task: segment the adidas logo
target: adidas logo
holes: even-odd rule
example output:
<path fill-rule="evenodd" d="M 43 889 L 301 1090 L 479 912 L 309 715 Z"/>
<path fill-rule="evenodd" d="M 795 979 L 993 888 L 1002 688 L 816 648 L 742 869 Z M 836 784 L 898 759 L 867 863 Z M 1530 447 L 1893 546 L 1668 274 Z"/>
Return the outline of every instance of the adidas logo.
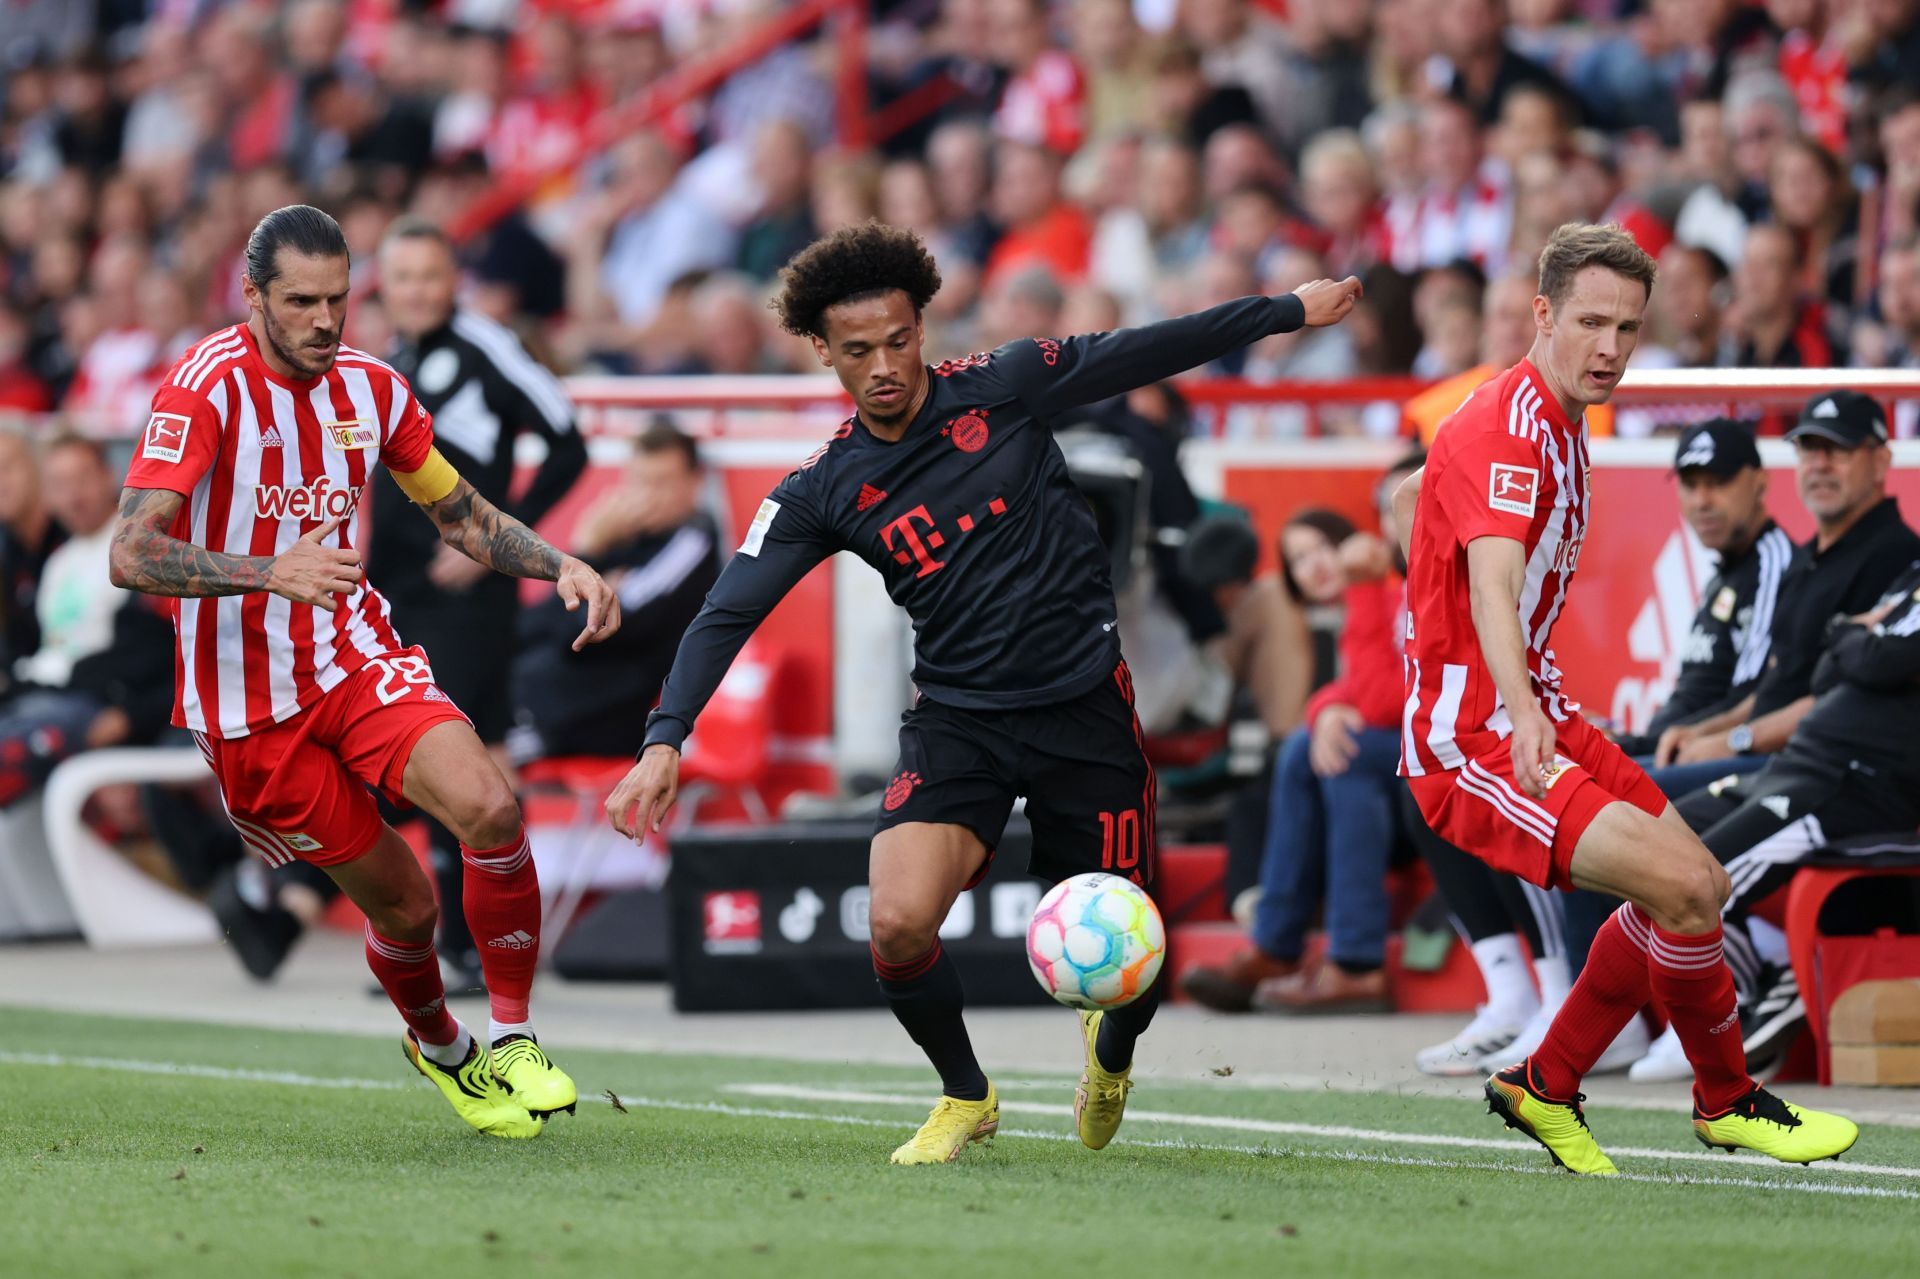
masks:
<path fill-rule="evenodd" d="M 260 437 L 260 445 L 262 449 L 270 448 L 279 449 L 284 447 L 283 439 L 276 426 L 270 423 Z"/>
<path fill-rule="evenodd" d="M 1830 419 L 1839 417 L 1839 409 L 1837 403 L 1830 399 L 1825 399 L 1816 405 L 1808 416 L 1818 419 Z"/>
<path fill-rule="evenodd" d="M 499 949 L 524 950 L 531 949 L 537 945 L 537 939 L 522 930 L 516 930 L 510 934 L 493 939 L 487 943 L 487 947 Z"/>
<path fill-rule="evenodd" d="M 888 495 L 885 491 L 876 488 L 869 484 L 863 483 L 856 501 L 856 509 L 863 512 L 885 500 Z"/>
<path fill-rule="evenodd" d="M 1759 802 L 1760 806 L 1771 812 L 1780 820 L 1787 820 L 1790 809 L 1790 798 L 1783 795 L 1774 795 L 1762 798 Z"/>
<path fill-rule="evenodd" d="M 422 695 L 423 700 L 452 704 L 452 699 L 436 685 L 429 685 Z"/>
<path fill-rule="evenodd" d="M 427 1019 L 438 1015 L 445 1007 L 445 997 L 439 997 L 420 1007 L 405 1010 L 407 1016 L 416 1019 Z"/>

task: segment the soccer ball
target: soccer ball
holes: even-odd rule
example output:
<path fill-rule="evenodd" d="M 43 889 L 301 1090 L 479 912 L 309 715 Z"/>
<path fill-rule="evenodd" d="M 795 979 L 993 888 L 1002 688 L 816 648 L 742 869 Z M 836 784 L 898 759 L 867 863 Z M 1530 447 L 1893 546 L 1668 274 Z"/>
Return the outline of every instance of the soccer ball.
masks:
<path fill-rule="evenodd" d="M 1026 947 L 1030 966 L 1041 987 L 1058 1002 L 1077 1009 L 1090 1010 L 1121 1007 L 1140 997 L 1155 981 L 1165 956 L 1165 929 L 1156 905 L 1142 889 L 1120 876 L 1090 872 L 1061 881 L 1042 898 L 1029 925 Z"/>

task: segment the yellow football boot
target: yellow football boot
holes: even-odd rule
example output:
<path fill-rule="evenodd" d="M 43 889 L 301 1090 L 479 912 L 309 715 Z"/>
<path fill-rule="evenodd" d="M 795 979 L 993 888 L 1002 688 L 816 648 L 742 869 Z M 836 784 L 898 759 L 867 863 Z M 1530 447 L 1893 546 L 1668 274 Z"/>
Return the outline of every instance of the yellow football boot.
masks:
<path fill-rule="evenodd" d="M 989 1081 L 986 1099 L 972 1102 L 943 1095 L 913 1138 L 896 1149 L 890 1157 L 890 1163 L 898 1165 L 954 1163 L 969 1143 L 990 1139 L 997 1129 L 999 1120 L 997 1091 Z"/>
<path fill-rule="evenodd" d="M 467 1057 L 456 1067 L 445 1067 L 423 1054 L 411 1029 L 402 1037 L 405 1056 L 421 1074 L 434 1083 L 463 1120 L 478 1131 L 488 1135 L 509 1138 L 531 1138 L 540 1135 L 544 1121 L 530 1114 L 495 1075 L 490 1055 L 477 1038 L 473 1039 Z"/>
<path fill-rule="evenodd" d="M 1490 1113 L 1501 1115 L 1507 1126 L 1520 1131 L 1542 1145 L 1556 1164 L 1574 1173 L 1597 1176 L 1617 1176 L 1617 1169 L 1595 1141 L 1588 1129 L 1581 1106 L 1585 1094 L 1578 1094 L 1570 1101 L 1555 1101 L 1540 1094 L 1530 1076 L 1530 1062 L 1522 1061 L 1491 1076 L 1485 1087 Z"/>
<path fill-rule="evenodd" d="M 521 1034 L 505 1035 L 493 1044 L 490 1053 L 496 1078 L 507 1085 L 517 1100 L 535 1117 L 544 1119 L 560 1111 L 574 1114 L 578 1098 L 576 1086 L 569 1076 L 555 1065 L 532 1036 Z"/>
<path fill-rule="evenodd" d="M 1104 1010 L 1079 1013 L 1085 1047 L 1085 1067 L 1075 1094 L 1074 1115 L 1079 1138 L 1089 1149 L 1100 1150 L 1109 1143 L 1121 1125 L 1131 1084 L 1131 1067 L 1118 1072 L 1108 1071 L 1099 1063 L 1096 1050 L 1099 1027 L 1104 1016 Z"/>
<path fill-rule="evenodd" d="M 1695 1136 L 1707 1147 L 1731 1151 L 1738 1148 L 1750 1149 L 1787 1163 L 1807 1164 L 1822 1159 L 1836 1159 L 1854 1145 L 1860 1133 L 1855 1123 L 1841 1116 L 1794 1106 L 1757 1086 L 1728 1111 L 1712 1119 L 1704 1116 L 1697 1104 L 1692 1112 Z"/>

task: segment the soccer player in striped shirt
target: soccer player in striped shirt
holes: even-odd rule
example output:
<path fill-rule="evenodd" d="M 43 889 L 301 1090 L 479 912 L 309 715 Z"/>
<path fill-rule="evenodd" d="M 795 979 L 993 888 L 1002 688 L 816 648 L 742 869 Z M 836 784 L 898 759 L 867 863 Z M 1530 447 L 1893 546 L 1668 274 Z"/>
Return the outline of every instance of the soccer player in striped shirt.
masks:
<path fill-rule="evenodd" d="M 1578 1083 L 1631 1017 L 1653 999 L 1664 1005 L 1694 1068 L 1694 1132 L 1709 1146 L 1747 1147 L 1792 1163 L 1838 1156 L 1859 1136 L 1850 1120 L 1789 1105 L 1758 1086 L 1746 1073 L 1732 977 L 1723 958 L 1720 908 L 1730 892 L 1727 874 L 1645 774 L 1588 722 L 1563 689 L 1550 640 L 1588 533 L 1591 491 L 1584 411 L 1609 399 L 1636 344 L 1655 277 L 1654 263 L 1620 227 L 1570 224 L 1554 232 L 1541 256 L 1534 343 L 1526 359 L 1480 387 L 1441 428 L 1425 468 L 1405 482 L 1395 500 L 1410 567 L 1401 770 L 1433 831 L 1495 867 L 1549 888 L 1576 885 L 1627 899 L 1592 943 L 1586 966 L 1537 1051 L 1487 1081 L 1490 1109 L 1546 1147 L 1556 1163 L 1583 1174 L 1616 1172 L 1585 1124 Z"/>
<path fill-rule="evenodd" d="M 569 606 L 587 613 L 577 646 L 605 639 L 619 627 L 618 601 L 598 575 L 483 499 L 434 449 L 431 419 L 398 372 L 340 341 L 349 277 L 348 246 L 335 220 L 311 206 L 287 206 L 263 217 L 247 242 L 245 288 L 250 318 L 193 346 L 160 385 L 128 475 L 110 556 L 114 584 L 176 599 L 176 723 L 191 730 L 219 781 L 223 801 L 241 839 L 271 866 L 299 859 L 324 868 L 367 916 L 366 961 L 406 1022 L 405 1054 L 476 1130 L 503 1137 L 535 1137 L 550 1113 L 575 1107 L 576 1086 L 539 1048 L 527 1008 L 540 935 L 540 894 L 516 799 L 465 716 L 436 684 L 425 653 L 396 635 L 385 599 L 368 587 L 347 525 L 379 463 L 434 522 L 445 542 L 497 572 L 552 581 Z M 481 1040 L 449 1012 L 433 942 L 437 911 L 431 886 L 406 843 L 382 821 L 368 787 L 429 812 L 461 838 L 467 910 L 490 996 L 490 1028 Z"/>

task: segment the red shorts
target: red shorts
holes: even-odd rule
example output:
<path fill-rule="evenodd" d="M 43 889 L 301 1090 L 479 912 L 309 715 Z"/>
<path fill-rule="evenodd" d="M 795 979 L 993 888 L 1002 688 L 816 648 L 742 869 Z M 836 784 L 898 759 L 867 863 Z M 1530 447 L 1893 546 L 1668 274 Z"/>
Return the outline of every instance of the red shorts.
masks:
<path fill-rule="evenodd" d="M 319 866 L 338 865 L 363 855 L 378 838 L 383 820 L 368 787 L 376 787 L 390 800 L 403 804 L 402 777 L 413 746 L 428 730 L 443 722 L 468 722 L 466 717 L 435 684 L 424 651 L 416 646 L 375 657 L 292 718 L 236 739 L 220 739 L 194 734 L 218 780 L 226 809 L 244 843 L 273 867 L 298 859 Z"/>
<path fill-rule="evenodd" d="M 1495 868 L 1549 888 L 1571 887 L 1569 865 L 1580 838 L 1599 812 L 1610 803 L 1624 801 L 1657 818 L 1669 804 L 1664 794 L 1630 758 L 1584 719 L 1574 718 L 1558 726 L 1556 762 L 1559 766 L 1542 801 L 1530 798 L 1516 785 L 1509 740 L 1500 741 L 1455 770 L 1408 778 L 1409 786 L 1424 817 L 1436 834 Z"/>

